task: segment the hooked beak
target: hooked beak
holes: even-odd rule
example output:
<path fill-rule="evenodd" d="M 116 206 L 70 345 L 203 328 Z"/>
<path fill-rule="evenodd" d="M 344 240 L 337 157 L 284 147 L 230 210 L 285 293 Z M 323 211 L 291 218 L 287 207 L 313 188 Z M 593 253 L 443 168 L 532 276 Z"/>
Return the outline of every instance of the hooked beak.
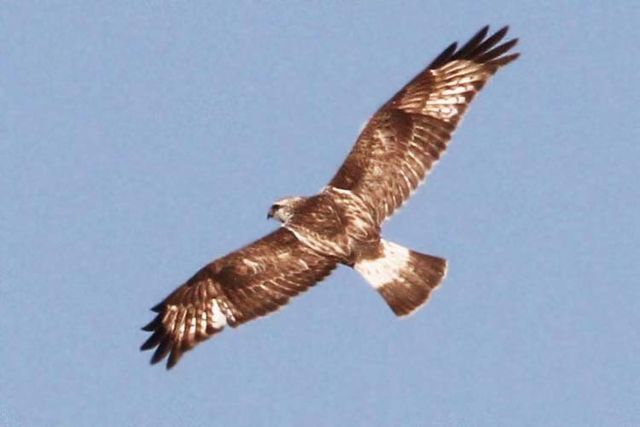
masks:
<path fill-rule="evenodd" d="M 275 210 L 275 207 L 273 206 L 272 205 L 267 214 L 267 219 L 269 219 L 273 218 Z"/>

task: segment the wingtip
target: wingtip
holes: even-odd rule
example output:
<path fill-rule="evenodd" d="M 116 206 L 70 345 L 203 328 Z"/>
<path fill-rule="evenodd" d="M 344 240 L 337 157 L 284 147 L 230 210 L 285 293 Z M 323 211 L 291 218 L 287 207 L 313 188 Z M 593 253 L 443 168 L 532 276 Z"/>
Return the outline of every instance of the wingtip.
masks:
<path fill-rule="evenodd" d="M 489 33 L 490 25 L 486 25 L 480 29 L 470 40 L 467 44 L 474 44 L 485 39 L 488 33 Z"/>
<path fill-rule="evenodd" d="M 145 351 L 153 349 L 158 344 L 154 342 L 153 342 L 155 337 L 153 335 L 143 343 L 140 347 L 140 351 Z"/>
<path fill-rule="evenodd" d="M 448 56 L 455 52 L 458 46 L 458 42 L 453 42 L 445 49 L 441 55 L 442 56 Z"/>
<path fill-rule="evenodd" d="M 161 325 L 160 317 L 156 317 L 150 322 L 146 325 L 142 327 L 141 328 L 142 331 L 151 332 L 156 331 L 157 327 Z"/>
<path fill-rule="evenodd" d="M 496 48 L 496 46 L 504 37 L 508 30 L 508 26 L 504 26 L 494 33 L 489 35 L 490 25 L 486 25 L 478 31 L 465 43 L 455 52 L 453 52 L 446 58 L 442 58 L 442 53 L 438 58 L 440 62 L 454 60 L 472 60 L 481 59 L 485 56 L 492 60 L 491 54 L 501 48 L 502 44 Z"/>
<path fill-rule="evenodd" d="M 146 342 L 142 344 L 139 349 L 141 351 L 146 351 L 151 349 L 155 347 L 150 345 Z"/>
<path fill-rule="evenodd" d="M 150 337 L 141 345 L 140 350 L 143 351 L 150 350 L 161 344 L 164 337 L 164 333 L 162 329 L 156 329 Z"/>
<path fill-rule="evenodd" d="M 162 344 L 156 349 L 151 359 L 151 364 L 156 364 L 160 362 L 166 357 L 166 352 L 167 354 L 168 350 L 164 350 Z"/>
<path fill-rule="evenodd" d="M 434 59 L 432 61 L 427 68 L 437 68 L 449 59 L 456 51 L 458 47 L 458 42 L 453 42 Z"/>
<path fill-rule="evenodd" d="M 491 37 L 495 37 L 499 40 L 501 40 L 507 34 L 509 30 L 509 27 L 510 26 L 506 25 L 502 27 Z"/>
<path fill-rule="evenodd" d="M 182 355 L 181 351 L 177 349 L 173 349 L 170 354 L 166 364 L 166 370 L 170 370 L 177 364 L 180 359 Z"/>
<path fill-rule="evenodd" d="M 520 53 L 518 52 L 516 53 L 515 53 L 503 56 L 494 61 L 497 66 L 502 67 L 514 61 L 520 57 Z"/>

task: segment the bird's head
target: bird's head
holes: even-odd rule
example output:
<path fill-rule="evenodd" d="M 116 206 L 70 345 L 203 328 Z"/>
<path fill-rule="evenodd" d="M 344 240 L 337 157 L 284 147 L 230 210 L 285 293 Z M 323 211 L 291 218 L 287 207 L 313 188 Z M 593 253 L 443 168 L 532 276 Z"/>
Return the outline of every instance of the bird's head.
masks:
<path fill-rule="evenodd" d="M 267 219 L 274 218 L 283 223 L 288 222 L 294 214 L 297 207 L 306 199 L 302 197 L 290 197 L 286 198 L 280 199 L 273 203 L 268 212 Z"/>

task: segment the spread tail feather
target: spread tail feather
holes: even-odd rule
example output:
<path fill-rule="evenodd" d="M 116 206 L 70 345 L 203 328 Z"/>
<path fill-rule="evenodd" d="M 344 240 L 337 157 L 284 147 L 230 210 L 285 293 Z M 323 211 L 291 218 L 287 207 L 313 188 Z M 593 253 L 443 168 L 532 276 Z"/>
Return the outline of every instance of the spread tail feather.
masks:
<path fill-rule="evenodd" d="M 405 316 L 410 314 L 426 303 L 430 294 L 442 281 L 446 275 L 447 263 L 445 259 L 413 251 L 393 243 L 382 240 L 378 258 L 357 260 L 354 267 L 379 293 L 385 300 L 393 312 L 398 316 Z"/>

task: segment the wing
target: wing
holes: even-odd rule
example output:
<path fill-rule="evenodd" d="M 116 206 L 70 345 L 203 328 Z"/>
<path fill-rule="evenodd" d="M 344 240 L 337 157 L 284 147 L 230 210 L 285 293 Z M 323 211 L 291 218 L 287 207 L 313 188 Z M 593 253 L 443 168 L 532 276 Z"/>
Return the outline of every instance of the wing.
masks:
<path fill-rule="evenodd" d="M 282 228 L 245 247 L 213 262 L 203 268 L 151 310 L 158 313 L 155 319 L 142 329 L 153 333 L 142 346 L 140 350 L 149 350 L 157 347 L 150 363 L 157 363 L 168 355 L 167 368 L 173 367 L 184 352 L 191 349 L 200 342 L 219 332 L 227 325 L 235 327 L 247 321 L 274 311 L 288 302 L 289 298 L 303 292 L 328 275 L 337 265 L 335 259 L 319 255 L 303 244 L 288 230 Z"/>
<path fill-rule="evenodd" d="M 518 57 L 519 53 L 505 54 L 517 43 L 517 39 L 501 43 L 508 30 L 506 26 L 487 38 L 489 26 L 486 26 L 460 48 L 454 43 L 446 49 L 427 67 L 376 112 L 362 132 L 351 152 L 329 185 L 336 188 L 350 191 L 360 196 L 375 210 L 376 221 L 380 224 L 408 199 L 446 149 L 452 134 L 471 101 L 496 71 Z"/>

